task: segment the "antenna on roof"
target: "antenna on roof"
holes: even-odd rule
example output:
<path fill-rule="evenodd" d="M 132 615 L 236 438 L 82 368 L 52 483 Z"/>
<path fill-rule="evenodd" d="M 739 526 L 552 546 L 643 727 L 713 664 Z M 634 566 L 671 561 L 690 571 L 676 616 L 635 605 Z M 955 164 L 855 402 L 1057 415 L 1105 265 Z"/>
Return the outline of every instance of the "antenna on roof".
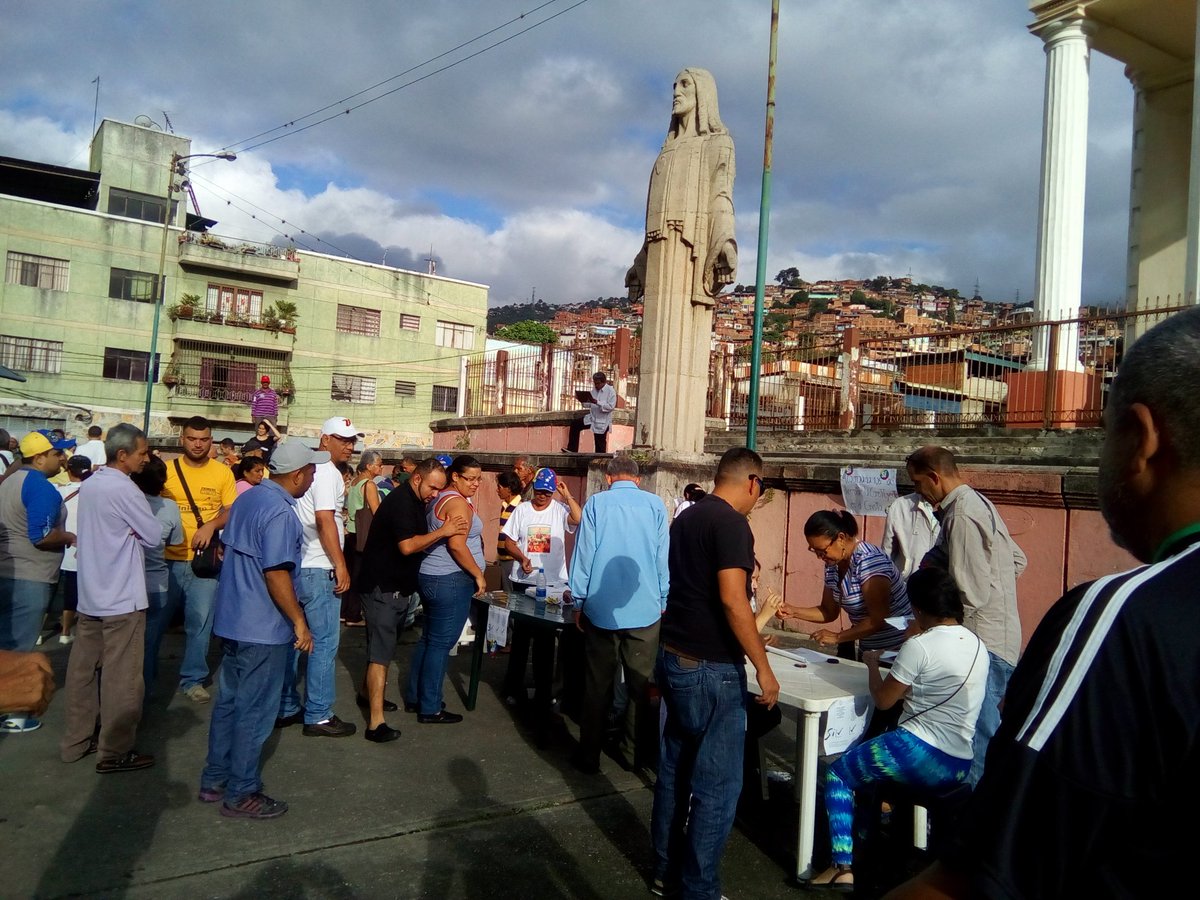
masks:
<path fill-rule="evenodd" d="M 173 126 L 169 118 L 167 111 L 163 110 L 163 114 L 166 125 L 166 129 L 169 133 L 174 134 Z"/>
<path fill-rule="evenodd" d="M 100 88 L 100 77 L 98 74 L 92 83 L 96 85 L 94 107 L 92 133 L 92 138 L 93 142 L 96 130 L 96 123 L 98 111 L 98 104 Z"/>
<path fill-rule="evenodd" d="M 431 244 L 429 255 L 426 259 L 428 266 L 428 274 L 432 275 L 436 274 L 436 261 L 433 256 L 433 245 Z"/>

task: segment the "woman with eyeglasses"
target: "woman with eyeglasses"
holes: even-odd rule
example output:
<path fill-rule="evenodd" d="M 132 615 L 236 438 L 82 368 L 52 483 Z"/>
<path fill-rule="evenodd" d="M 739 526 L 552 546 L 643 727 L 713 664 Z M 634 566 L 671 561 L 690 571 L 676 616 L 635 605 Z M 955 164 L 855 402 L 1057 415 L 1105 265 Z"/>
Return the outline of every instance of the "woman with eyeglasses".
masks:
<path fill-rule="evenodd" d="M 811 636 L 821 645 L 835 645 L 845 642 L 858 641 L 859 654 L 872 650 L 896 650 L 905 640 L 905 631 L 885 622 L 889 618 L 911 617 L 912 613 L 904 582 L 896 566 L 882 549 L 858 538 L 858 526 L 855 516 L 847 510 L 821 510 L 809 517 L 803 529 L 808 547 L 825 565 L 824 588 L 820 604 L 813 607 L 797 607 L 786 603 L 777 613 L 778 617 L 825 624 L 834 623 L 845 610 L 851 627 L 841 630 L 822 627 Z"/>
<path fill-rule="evenodd" d="M 447 485 L 427 506 L 427 522 L 430 533 L 437 530 L 451 517 L 461 517 L 471 522 L 469 532 L 440 540 L 429 547 L 419 569 L 419 587 L 425 614 L 425 625 L 411 662 L 405 710 L 417 712 L 419 724 L 453 724 L 462 721 L 462 716 L 443 709 L 443 683 L 450 652 L 462 631 L 470 610 L 472 596 L 486 591 L 484 575 L 483 524 L 474 508 L 473 499 L 482 481 L 481 465 L 474 457 L 463 455 L 455 458 L 447 470 Z"/>

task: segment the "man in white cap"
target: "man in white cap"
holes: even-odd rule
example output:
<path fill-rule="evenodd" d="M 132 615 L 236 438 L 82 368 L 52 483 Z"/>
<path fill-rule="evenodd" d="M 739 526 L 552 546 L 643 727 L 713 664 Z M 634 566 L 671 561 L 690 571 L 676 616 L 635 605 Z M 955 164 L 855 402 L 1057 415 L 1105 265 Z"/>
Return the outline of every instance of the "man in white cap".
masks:
<path fill-rule="evenodd" d="M 297 682 L 298 653 L 293 649 L 289 654 L 276 727 L 285 727 L 304 721 L 304 735 L 337 737 L 353 735 L 357 729 L 354 724 L 341 721 L 333 712 L 335 693 L 334 669 L 340 638 L 340 602 L 337 595 L 350 587 L 350 575 L 343 555 L 345 484 L 336 464 L 349 461 L 358 440 L 363 437 L 348 418 L 334 416 L 323 423 L 318 450 L 328 452 L 328 458 L 317 466 L 311 487 L 298 499 L 295 509 L 304 531 L 304 544 L 298 591 L 299 599 L 312 634 L 313 645 L 306 670 L 304 703 L 302 708 Z"/>
<path fill-rule="evenodd" d="M 297 592 L 304 546 L 304 531 L 294 511 L 298 499 L 311 489 L 317 467 L 329 461 L 329 452 L 316 452 L 295 441 L 280 445 L 269 463 L 272 477 L 246 492 L 232 508 L 224 534 L 225 556 L 216 597 L 214 634 L 222 640 L 222 660 L 218 676 L 219 689 L 211 720 L 207 761 L 201 777 L 198 799 L 211 803 L 222 801 L 222 816 L 257 819 L 275 818 L 287 811 L 287 804 L 264 795 L 259 770 L 262 746 L 271 733 L 290 652 L 312 652 L 313 640 Z"/>

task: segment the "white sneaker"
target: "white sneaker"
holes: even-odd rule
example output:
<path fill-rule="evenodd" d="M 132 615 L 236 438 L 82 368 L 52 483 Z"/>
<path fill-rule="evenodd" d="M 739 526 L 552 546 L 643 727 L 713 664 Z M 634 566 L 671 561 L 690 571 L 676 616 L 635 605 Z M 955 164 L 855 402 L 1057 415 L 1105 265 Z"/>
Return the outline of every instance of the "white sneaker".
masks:
<path fill-rule="evenodd" d="M 41 721 L 34 717 L 12 716 L 0 716 L 0 733 L 7 734 L 18 734 L 31 732 L 41 727 Z"/>
<path fill-rule="evenodd" d="M 73 635 L 65 634 L 61 634 L 58 638 L 58 643 L 64 645 L 72 643 L 76 637 Z"/>
<path fill-rule="evenodd" d="M 201 684 L 195 684 L 188 688 L 183 692 L 189 699 L 197 703 L 208 703 L 211 699 L 211 695 Z"/>

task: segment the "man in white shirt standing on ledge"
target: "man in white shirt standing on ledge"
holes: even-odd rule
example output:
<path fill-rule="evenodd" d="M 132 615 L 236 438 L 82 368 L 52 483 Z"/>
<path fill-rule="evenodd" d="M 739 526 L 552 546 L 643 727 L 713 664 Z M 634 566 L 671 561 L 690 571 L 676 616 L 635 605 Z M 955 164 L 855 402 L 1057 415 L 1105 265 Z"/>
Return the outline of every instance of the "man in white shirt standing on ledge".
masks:
<path fill-rule="evenodd" d="M 286 727 L 304 721 L 303 735 L 337 737 L 353 735 L 357 726 L 340 720 L 333 712 L 335 693 L 334 669 L 340 640 L 340 600 L 336 596 L 350 588 L 350 577 L 343 553 L 345 484 L 336 464 L 350 460 L 358 439 L 363 437 L 348 418 L 332 417 L 323 424 L 318 450 L 330 453 L 330 460 L 317 466 L 312 486 L 296 503 L 296 513 L 304 529 L 304 545 L 299 584 L 299 600 L 312 635 L 313 647 L 308 659 L 303 708 L 297 684 L 298 650 L 290 649 L 279 713 L 275 727 Z"/>
<path fill-rule="evenodd" d="M 571 422 L 567 448 L 562 451 L 573 453 L 579 452 L 580 433 L 588 426 L 593 434 L 596 454 L 606 453 L 608 436 L 611 427 L 612 413 L 618 403 L 614 387 L 607 382 L 607 375 L 603 372 L 596 372 L 593 376 L 594 387 L 589 392 L 593 401 L 585 404 L 588 410 L 583 417 Z"/>
<path fill-rule="evenodd" d="M 110 429 L 105 442 L 107 463 L 80 486 L 78 564 L 79 580 L 78 621 L 66 676 L 66 726 L 59 750 L 63 762 L 73 762 L 99 750 L 98 772 L 102 774 L 144 769 L 154 765 L 154 756 L 138 753 L 133 747 L 142 711 L 145 619 L 148 602 L 144 569 L 144 550 L 158 547 L 163 532 L 142 491 L 128 477 L 143 470 L 150 456 L 143 431 L 124 423 Z M 101 721 L 98 739 L 94 738 L 97 715 Z"/>

